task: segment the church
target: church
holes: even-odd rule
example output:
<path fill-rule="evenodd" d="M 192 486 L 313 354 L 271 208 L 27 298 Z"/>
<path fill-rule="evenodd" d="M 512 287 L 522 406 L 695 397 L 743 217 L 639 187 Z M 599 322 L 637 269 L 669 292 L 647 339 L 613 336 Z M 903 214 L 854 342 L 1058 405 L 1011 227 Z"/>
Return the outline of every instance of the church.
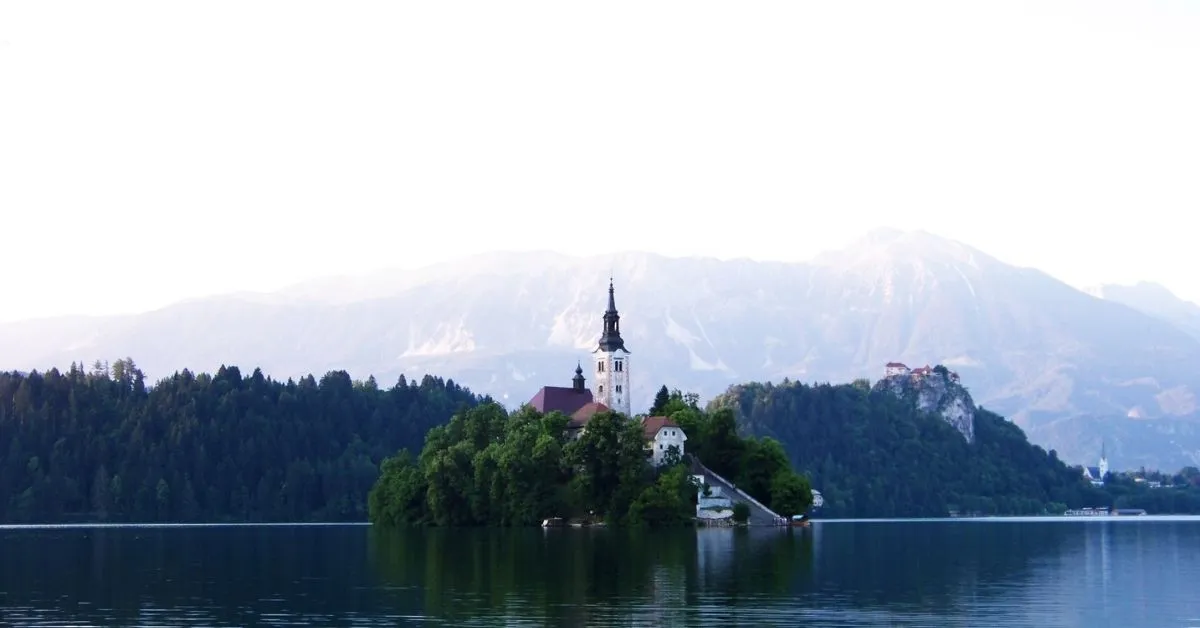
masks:
<path fill-rule="evenodd" d="M 582 361 L 577 364 L 571 387 L 543 386 L 527 404 L 542 413 L 559 412 L 569 417 L 568 430 L 577 439 L 586 429 L 587 422 L 597 413 L 613 411 L 631 419 L 635 418 L 631 408 L 631 381 L 630 354 L 620 334 L 620 317 L 616 308 L 614 286 L 610 278 L 607 307 L 603 315 L 603 327 L 597 346 L 591 353 L 587 361 L 593 374 L 591 388 L 586 385 Z M 687 438 L 682 429 L 667 417 L 643 417 L 641 420 L 649 454 L 655 465 L 661 464 L 671 446 L 677 447 L 680 455 L 684 455 L 684 444 Z"/>
<path fill-rule="evenodd" d="M 1108 463 L 1104 443 L 1102 443 L 1102 449 L 1100 459 L 1098 465 L 1093 467 L 1087 466 L 1083 467 L 1083 476 L 1094 486 L 1100 487 L 1104 485 L 1104 479 L 1108 472 Z"/>

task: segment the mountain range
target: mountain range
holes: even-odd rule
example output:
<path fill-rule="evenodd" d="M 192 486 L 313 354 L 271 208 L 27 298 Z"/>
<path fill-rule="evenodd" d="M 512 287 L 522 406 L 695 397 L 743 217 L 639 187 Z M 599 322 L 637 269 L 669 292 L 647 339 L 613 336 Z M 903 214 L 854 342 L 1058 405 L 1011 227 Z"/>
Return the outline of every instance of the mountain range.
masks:
<path fill-rule="evenodd" d="M 135 316 L 65 317 L 0 324 L 0 368 L 25 370 L 131 356 L 148 376 L 161 377 L 183 368 L 212 371 L 222 364 L 257 366 L 279 379 L 343 368 L 360 379 L 438 374 L 516 407 L 543 385 L 568 385 L 575 369 L 596 346 L 611 275 L 633 373 L 635 408 L 646 408 L 661 384 L 713 398 L 733 384 L 753 381 L 839 382 L 883 376 L 884 363 L 943 364 L 958 372 L 978 404 L 1015 421 L 1032 439 L 1069 462 L 1094 464 L 1103 444 L 1115 469 L 1143 466 L 1173 470 L 1200 462 L 1200 308 L 1153 284 L 1076 289 L 1040 271 L 1008 265 L 970 246 L 919 231 L 879 230 L 848 247 L 799 263 L 665 257 L 640 251 L 585 258 L 546 252 L 485 254 L 413 271 L 389 271 L 311 281 L 268 294 L 237 294 L 187 301 Z"/>

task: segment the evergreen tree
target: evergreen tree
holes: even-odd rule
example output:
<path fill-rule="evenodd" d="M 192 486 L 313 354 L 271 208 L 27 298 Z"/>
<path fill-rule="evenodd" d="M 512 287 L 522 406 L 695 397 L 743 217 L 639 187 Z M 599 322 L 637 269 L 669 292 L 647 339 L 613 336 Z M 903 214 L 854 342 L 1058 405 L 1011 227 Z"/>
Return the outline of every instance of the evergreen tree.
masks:
<path fill-rule="evenodd" d="M 670 394 L 666 385 L 663 385 L 656 394 L 653 404 L 649 412 L 649 416 L 661 416 L 665 411 L 671 399 Z"/>

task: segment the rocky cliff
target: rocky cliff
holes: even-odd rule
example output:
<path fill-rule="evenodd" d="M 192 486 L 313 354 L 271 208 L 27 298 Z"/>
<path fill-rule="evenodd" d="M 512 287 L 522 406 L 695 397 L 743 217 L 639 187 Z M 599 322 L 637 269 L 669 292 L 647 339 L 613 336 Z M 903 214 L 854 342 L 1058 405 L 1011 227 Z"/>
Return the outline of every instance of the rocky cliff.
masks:
<path fill-rule="evenodd" d="M 964 387 L 959 384 L 957 374 L 951 372 L 942 365 L 931 368 L 927 366 L 909 371 L 905 369 L 879 380 L 873 387 L 873 391 L 886 391 L 911 402 L 918 410 L 940 416 L 960 433 L 970 443 L 975 443 L 975 417 L 976 407 L 970 395 Z"/>

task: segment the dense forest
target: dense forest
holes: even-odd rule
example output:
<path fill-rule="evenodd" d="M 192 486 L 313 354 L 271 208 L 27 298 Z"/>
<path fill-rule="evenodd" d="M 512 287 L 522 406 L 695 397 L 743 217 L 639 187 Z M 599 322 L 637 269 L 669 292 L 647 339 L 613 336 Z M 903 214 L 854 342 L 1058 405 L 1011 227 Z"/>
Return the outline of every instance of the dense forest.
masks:
<path fill-rule="evenodd" d="M 809 482 L 792 469 L 781 446 L 774 439 L 740 438 L 732 411 L 704 412 L 697 408 L 694 396 L 668 395 L 664 388 L 653 413 L 672 416 L 688 435 L 687 457 L 675 452 L 675 460 L 655 469 L 649 462 L 641 423 L 616 413 L 602 412 L 592 417 L 578 439 L 568 436 L 567 417 L 555 411 L 544 415 L 526 406 L 511 414 L 495 403 L 483 404 L 455 416 L 448 425 L 431 429 L 423 449 L 415 459 L 407 450 L 383 462 L 383 472 L 369 499 L 370 521 L 385 526 L 426 525 L 440 526 L 533 525 L 548 517 L 603 519 L 612 525 L 683 526 L 693 521 L 697 488 L 690 483 L 686 458 L 694 455 L 716 472 L 737 480 L 739 487 L 778 512 L 788 514 L 804 512 L 813 501 Z"/>
<path fill-rule="evenodd" d="M 379 474 L 379 462 L 399 449 L 421 447 L 427 430 L 482 401 L 452 381 L 428 376 L 418 383 L 402 378 L 390 389 L 380 388 L 373 379 L 357 383 L 341 370 L 279 383 L 257 371 L 245 377 L 237 367 L 222 367 L 213 375 L 181 372 L 150 386 L 131 358 L 87 369 L 74 365 L 66 372 L 0 374 L 0 522 L 151 521 L 360 521 L 366 518 L 366 495 Z"/>
<path fill-rule="evenodd" d="M 749 434 L 777 438 L 796 467 L 807 474 L 824 498 L 824 517 L 904 517 L 943 516 L 956 512 L 964 514 L 1039 514 L 1086 506 L 1110 505 L 1113 497 L 1083 480 L 1080 469 L 1067 466 L 1052 452 L 1030 444 L 1018 426 L 988 411 L 978 410 L 975 416 L 975 443 L 969 444 L 956 430 L 939 417 L 918 411 L 913 405 L 887 392 L 873 392 L 865 385 L 807 385 L 789 382 L 735 386 L 712 402 L 709 407 L 735 409 L 741 430 Z"/>

